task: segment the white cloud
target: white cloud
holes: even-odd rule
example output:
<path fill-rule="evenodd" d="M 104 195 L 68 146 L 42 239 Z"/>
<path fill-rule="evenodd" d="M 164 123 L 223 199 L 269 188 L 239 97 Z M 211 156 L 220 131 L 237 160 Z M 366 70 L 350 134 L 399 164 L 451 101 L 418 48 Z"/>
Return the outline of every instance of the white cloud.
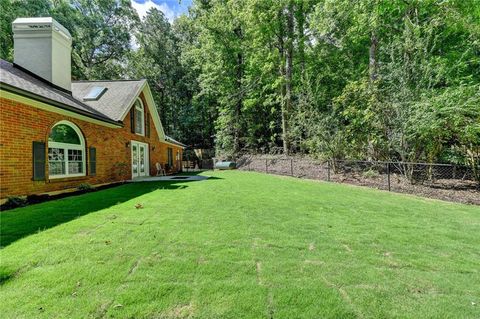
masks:
<path fill-rule="evenodd" d="M 150 8 L 155 8 L 163 12 L 165 16 L 170 23 L 172 23 L 176 16 L 175 12 L 171 9 L 167 3 L 156 4 L 151 0 L 147 0 L 143 3 L 138 3 L 134 1 L 136 0 L 132 0 L 132 6 L 137 12 L 139 16 L 143 19 L 146 15 L 148 10 L 152 9 Z"/>

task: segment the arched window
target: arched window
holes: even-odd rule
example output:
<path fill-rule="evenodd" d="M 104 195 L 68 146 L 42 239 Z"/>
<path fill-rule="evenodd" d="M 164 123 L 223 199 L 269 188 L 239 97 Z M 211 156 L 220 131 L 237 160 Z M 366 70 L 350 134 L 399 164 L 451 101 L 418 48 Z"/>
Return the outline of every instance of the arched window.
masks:
<path fill-rule="evenodd" d="M 140 98 L 137 98 L 134 105 L 135 107 L 135 133 L 142 135 L 146 134 L 145 133 L 145 125 L 144 114 L 145 114 L 144 110 L 144 106 Z"/>
<path fill-rule="evenodd" d="M 56 178 L 65 177 L 84 176 L 85 174 L 85 156 L 85 142 L 82 133 L 76 125 L 67 121 L 60 121 L 53 126 L 48 139 L 48 162 L 49 178 Z"/>

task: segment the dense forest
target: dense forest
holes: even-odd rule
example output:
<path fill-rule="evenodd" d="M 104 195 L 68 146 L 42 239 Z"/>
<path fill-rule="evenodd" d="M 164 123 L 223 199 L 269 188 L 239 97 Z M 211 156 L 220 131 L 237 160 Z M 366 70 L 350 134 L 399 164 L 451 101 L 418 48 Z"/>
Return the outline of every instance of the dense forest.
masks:
<path fill-rule="evenodd" d="M 478 166 L 480 162 L 480 0 L 194 0 L 188 14 L 169 22 L 161 11 L 153 9 L 142 20 L 127 0 L 1 0 L 1 58 L 12 60 L 12 21 L 19 16 L 51 16 L 68 28 L 74 37 L 72 61 L 74 79 L 91 79 L 147 78 L 153 90 L 166 132 L 193 147 L 214 148 L 223 155 L 251 152 L 260 153 L 300 153 L 322 158 L 353 158 L 358 159 L 445 162 Z"/>

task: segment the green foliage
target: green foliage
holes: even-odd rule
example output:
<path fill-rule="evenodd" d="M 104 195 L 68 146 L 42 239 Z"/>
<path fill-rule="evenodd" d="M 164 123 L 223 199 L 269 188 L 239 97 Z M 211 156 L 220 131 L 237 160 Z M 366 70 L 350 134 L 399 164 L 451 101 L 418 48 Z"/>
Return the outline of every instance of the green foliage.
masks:
<path fill-rule="evenodd" d="M 95 187 L 88 183 L 81 183 L 78 187 L 77 186 L 78 190 L 87 192 L 92 191 L 96 188 Z"/>
<path fill-rule="evenodd" d="M 71 126 L 63 124 L 59 124 L 54 127 L 51 131 L 49 137 L 49 141 L 64 143 L 71 144 L 81 144 L 80 139 L 80 138 L 76 132 Z"/>
<path fill-rule="evenodd" d="M 7 200 L 4 205 L 6 208 L 10 208 L 23 207 L 27 205 L 28 205 L 28 201 L 26 197 L 16 196 L 9 196 L 7 199 Z"/>
<path fill-rule="evenodd" d="M 13 37 L 11 24 L 17 17 L 31 17 L 52 16 L 69 30 L 73 37 L 72 64 L 72 76 L 77 79 L 113 79 L 120 78 L 124 72 L 123 67 L 126 55 L 131 48 L 131 34 L 136 26 L 139 19 L 129 0 L 19 0 L 13 1 L 1 0 L 2 11 L 0 9 L 1 25 L 1 33 L 0 58 L 9 60 L 13 59 Z"/>
<path fill-rule="evenodd" d="M 324 158 L 348 158 L 386 160 L 450 162 L 469 165 L 478 172 L 479 161 L 478 138 L 478 93 L 480 82 L 480 2 L 476 0 L 453 1 L 327 0 L 194 0 L 188 16 L 181 16 L 171 24 L 162 12 L 152 8 L 142 21 L 127 0 L 20 0 L 16 1 L 0 0 L 1 33 L 0 56 L 12 60 L 12 43 L 11 22 L 18 16 L 52 16 L 67 27 L 73 35 L 73 73 L 77 79 L 122 78 L 147 78 L 167 133 L 189 145 L 204 148 L 216 148 L 219 154 L 231 155 L 243 152 L 269 152 L 280 148 Z"/>
<path fill-rule="evenodd" d="M 367 170 L 363 172 L 362 171 L 362 176 L 368 179 L 369 178 L 376 178 L 380 176 L 379 172 L 373 169 L 368 169 L 370 170 Z"/>
<path fill-rule="evenodd" d="M 74 76 L 80 79 L 114 79 L 121 78 L 124 72 L 124 66 L 127 55 L 131 48 L 131 35 L 135 29 L 139 19 L 129 0 L 61 0 L 55 3 L 51 15 L 70 31 L 73 37 L 72 63 Z"/>

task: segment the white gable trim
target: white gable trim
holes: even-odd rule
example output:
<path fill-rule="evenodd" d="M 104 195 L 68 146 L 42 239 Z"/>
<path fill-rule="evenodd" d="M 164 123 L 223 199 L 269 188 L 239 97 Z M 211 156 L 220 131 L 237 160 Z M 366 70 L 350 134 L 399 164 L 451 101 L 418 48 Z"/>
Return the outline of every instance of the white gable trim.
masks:
<path fill-rule="evenodd" d="M 129 106 L 125 111 L 121 118 L 122 122 L 126 116 L 139 96 L 143 91 L 147 106 L 153 120 L 155 128 L 159 137 L 160 141 L 165 142 L 165 135 L 161 121 L 150 89 L 148 84 L 145 79 L 143 84 L 136 93 L 132 101 L 128 104 Z"/>
<path fill-rule="evenodd" d="M 144 87 L 142 91 L 143 91 L 147 104 L 150 113 L 154 122 L 160 141 L 166 142 L 165 141 L 165 135 L 162 123 L 161 122 L 160 117 L 155 104 L 151 91 L 147 82 L 145 81 Z"/>

